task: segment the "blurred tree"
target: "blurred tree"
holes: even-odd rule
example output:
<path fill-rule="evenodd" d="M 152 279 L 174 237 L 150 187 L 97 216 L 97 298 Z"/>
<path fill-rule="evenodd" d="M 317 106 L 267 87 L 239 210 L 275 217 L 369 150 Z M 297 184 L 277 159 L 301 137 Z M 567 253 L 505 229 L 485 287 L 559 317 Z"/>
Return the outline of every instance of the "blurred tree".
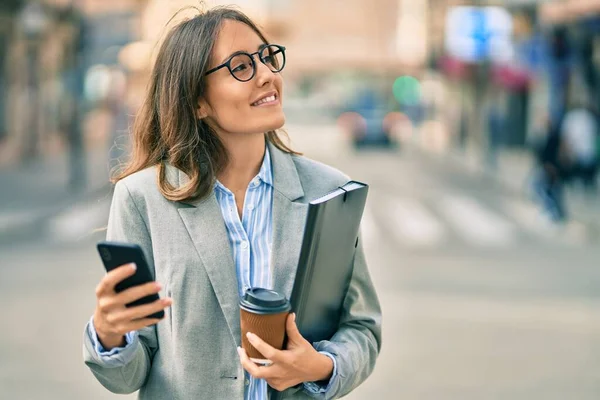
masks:
<path fill-rule="evenodd" d="M 82 125 L 84 81 L 85 71 L 85 54 L 88 32 L 85 17 L 72 3 L 65 7 L 56 10 L 56 18 L 58 23 L 67 27 L 70 32 L 69 39 L 64 45 L 66 49 L 63 64 L 63 78 L 66 89 L 65 103 L 67 108 L 68 122 L 64 128 L 69 149 L 69 186 L 72 191 L 80 191 L 85 189 L 87 177 L 87 165 Z"/>
<path fill-rule="evenodd" d="M 40 56 L 48 30 L 51 23 L 48 13 L 47 6 L 42 3 L 34 2 L 27 2 L 19 14 L 17 21 L 18 29 L 22 38 L 25 50 L 26 94 L 28 109 L 27 115 L 25 119 L 26 122 L 24 147 L 22 151 L 22 162 L 26 163 L 32 160 L 38 156 L 39 149 L 38 145 L 40 133 L 40 106 L 41 100 L 39 95 L 40 91 Z"/>
<path fill-rule="evenodd" d="M 2 0 L 0 3 L 0 19 L 2 22 L 0 29 L 0 140 L 2 140 L 6 134 L 6 119 L 5 112 L 7 101 L 6 97 L 8 91 L 6 87 L 6 66 L 11 37 L 12 28 L 15 14 L 23 7 L 24 0 Z"/>
<path fill-rule="evenodd" d="M 20 9 L 25 2 L 25 0 L 2 0 L 0 3 L 0 12 L 12 14 L 13 13 Z"/>

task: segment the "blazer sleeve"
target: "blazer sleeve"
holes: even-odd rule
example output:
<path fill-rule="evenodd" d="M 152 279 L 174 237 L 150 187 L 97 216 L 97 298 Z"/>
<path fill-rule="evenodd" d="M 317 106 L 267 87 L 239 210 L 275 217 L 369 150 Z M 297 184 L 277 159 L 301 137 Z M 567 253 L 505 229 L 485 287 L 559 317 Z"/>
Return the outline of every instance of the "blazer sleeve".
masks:
<path fill-rule="evenodd" d="M 382 344 L 381 330 L 382 316 L 379 301 L 369 274 L 361 241 L 359 238 L 359 245 L 355 252 L 353 273 L 348 291 L 344 300 L 340 327 L 331 340 L 314 343 L 313 346 L 319 351 L 327 352 L 335 358 L 337 366 L 337 375 L 331 379 L 327 392 L 319 395 L 312 394 L 312 397 L 329 399 L 342 397 L 350 392 L 366 380 L 373 370 Z"/>
<path fill-rule="evenodd" d="M 156 326 L 154 325 L 138 331 L 138 340 L 133 341 L 131 350 L 132 356 L 119 364 L 109 363 L 98 355 L 87 328 L 84 332 L 83 355 L 84 361 L 101 384 L 112 392 L 122 394 L 132 393 L 141 388 L 145 382 L 151 368 L 152 360 L 158 348 Z M 154 267 L 151 238 L 145 221 L 136 203 L 124 181 L 119 181 L 115 187 L 109 217 L 107 232 L 107 240 L 134 243 L 138 244 L 143 250 L 152 273 L 154 274 Z"/>

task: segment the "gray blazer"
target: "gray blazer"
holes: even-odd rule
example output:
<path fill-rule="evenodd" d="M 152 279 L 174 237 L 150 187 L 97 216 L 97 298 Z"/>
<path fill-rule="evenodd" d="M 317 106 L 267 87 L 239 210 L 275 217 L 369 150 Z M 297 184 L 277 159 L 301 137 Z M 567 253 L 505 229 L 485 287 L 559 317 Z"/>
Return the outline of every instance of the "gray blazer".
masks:
<path fill-rule="evenodd" d="M 83 349 L 84 360 L 101 384 L 114 393 L 131 393 L 139 389 L 139 399 L 150 400 L 183 399 L 244 399 L 244 374 L 236 350 L 241 341 L 236 273 L 224 222 L 214 193 L 202 200 L 191 202 L 172 202 L 163 197 L 157 187 L 156 168 L 148 168 L 119 181 L 115 188 L 108 225 L 107 239 L 137 243 L 142 247 L 155 277 L 164 286 L 161 295 L 173 297 L 173 305 L 158 325 L 140 330 L 133 361 L 118 367 L 107 365 L 97 356 L 86 328 Z M 288 155 L 269 143 L 274 176 L 273 207 L 273 237 L 271 266 L 274 288 L 290 297 L 299 255 L 308 202 L 346 183 L 349 178 L 337 170 L 304 157 Z M 366 379 L 373 370 L 381 345 L 381 310 L 367 267 L 362 248 L 359 244 L 355 257 L 353 278 L 345 300 L 340 329 L 330 340 L 314 343 L 317 350 L 330 352 L 335 357 L 338 371 L 328 398 L 337 398 L 349 393 Z M 180 185 L 187 179 L 186 175 L 173 167 L 167 167 L 167 177 L 172 184 Z M 303 399 L 310 398 L 300 385 L 284 392 L 285 399 Z"/>

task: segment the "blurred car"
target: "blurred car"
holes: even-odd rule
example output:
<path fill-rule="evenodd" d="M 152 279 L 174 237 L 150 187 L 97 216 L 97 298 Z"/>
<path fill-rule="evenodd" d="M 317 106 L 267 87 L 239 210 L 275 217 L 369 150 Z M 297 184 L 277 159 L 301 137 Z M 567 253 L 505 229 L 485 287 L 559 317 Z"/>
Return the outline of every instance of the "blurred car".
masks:
<path fill-rule="evenodd" d="M 401 113 L 394 111 L 390 111 L 381 100 L 374 92 L 364 92 L 352 101 L 351 105 L 337 117 L 337 124 L 349 138 L 355 148 L 371 147 L 394 148 L 398 147 L 398 140 L 395 127 L 404 119 Z"/>

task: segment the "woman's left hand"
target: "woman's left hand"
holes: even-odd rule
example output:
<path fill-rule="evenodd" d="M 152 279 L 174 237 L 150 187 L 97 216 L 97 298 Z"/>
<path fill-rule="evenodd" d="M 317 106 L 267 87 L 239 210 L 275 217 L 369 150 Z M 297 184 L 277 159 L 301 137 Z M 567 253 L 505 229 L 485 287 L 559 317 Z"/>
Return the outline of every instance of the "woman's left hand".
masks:
<path fill-rule="evenodd" d="M 243 348 L 238 347 L 238 353 L 243 367 L 253 377 L 266 380 L 269 385 L 280 392 L 303 382 L 314 382 L 329 379 L 333 371 L 333 362 L 329 357 L 319 353 L 313 347 L 300 333 L 295 323 L 295 314 L 290 314 L 286 321 L 286 328 L 288 343 L 286 350 L 277 350 L 252 333 L 247 334 L 250 343 L 265 357 L 274 363 L 268 366 L 260 366 L 251 361 Z"/>

